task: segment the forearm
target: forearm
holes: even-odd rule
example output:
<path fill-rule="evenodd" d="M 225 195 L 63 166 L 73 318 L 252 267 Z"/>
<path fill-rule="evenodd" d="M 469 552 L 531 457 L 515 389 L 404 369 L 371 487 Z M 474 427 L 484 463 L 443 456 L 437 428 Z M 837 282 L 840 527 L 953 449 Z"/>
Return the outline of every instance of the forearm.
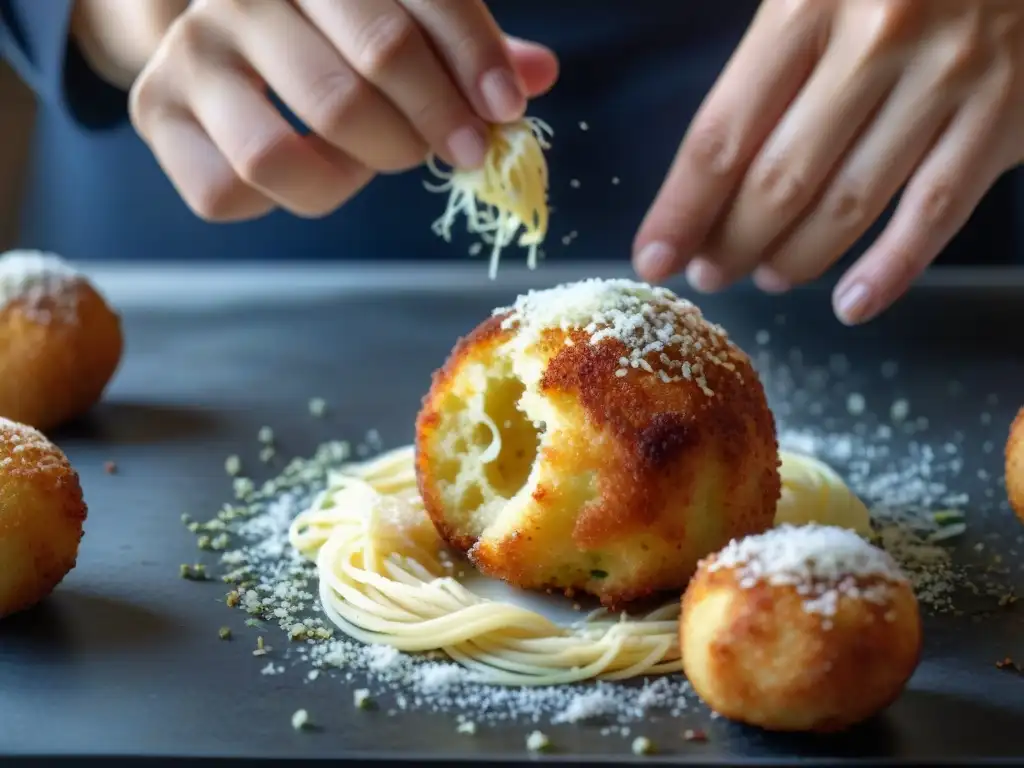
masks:
<path fill-rule="evenodd" d="M 86 61 L 99 77 L 126 91 L 155 51 L 164 34 L 173 22 L 188 6 L 188 0 L 76 0 L 71 21 L 70 33 Z"/>

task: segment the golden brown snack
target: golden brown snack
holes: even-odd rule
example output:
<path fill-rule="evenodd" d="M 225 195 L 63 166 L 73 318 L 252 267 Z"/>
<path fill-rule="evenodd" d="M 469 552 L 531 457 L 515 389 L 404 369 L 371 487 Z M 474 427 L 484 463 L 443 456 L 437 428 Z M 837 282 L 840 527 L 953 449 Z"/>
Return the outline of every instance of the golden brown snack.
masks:
<path fill-rule="evenodd" d="M 444 539 L 467 554 L 482 572 L 526 589 L 546 588 L 595 594 L 606 606 L 618 606 L 660 591 L 684 589 L 699 560 L 733 538 L 771 527 L 780 493 L 779 458 L 773 419 L 758 377 L 745 354 L 730 342 L 722 329 L 706 321 L 697 307 L 664 289 L 624 280 L 590 280 L 523 295 L 512 308 L 501 309 L 458 343 L 443 368 L 436 373 L 417 422 L 417 477 L 426 508 Z"/>
<path fill-rule="evenodd" d="M 713 710 L 730 719 L 771 730 L 828 732 L 844 729 L 876 714 L 897 699 L 919 662 L 922 637 L 920 614 L 914 592 L 891 557 L 849 530 L 836 527 L 783 525 L 766 533 L 730 543 L 725 549 L 703 561 L 683 597 L 679 644 L 685 672 L 694 689 Z"/>
<path fill-rule="evenodd" d="M 0 565 L 0 618 L 32 606 L 50 594 L 75 565 L 87 512 L 77 474 L 61 450 L 33 428 L 0 418 Z"/>
<path fill-rule="evenodd" d="M 1005 482 L 1008 500 L 1017 517 L 1024 523 L 1024 407 L 1018 413 L 1011 426 L 1005 448 Z"/>
<path fill-rule="evenodd" d="M 33 251 L 11 251 L 0 258 L 0 416 L 47 430 L 84 413 L 100 399 L 120 360 L 124 342 L 119 318 L 86 279 L 57 256 Z"/>

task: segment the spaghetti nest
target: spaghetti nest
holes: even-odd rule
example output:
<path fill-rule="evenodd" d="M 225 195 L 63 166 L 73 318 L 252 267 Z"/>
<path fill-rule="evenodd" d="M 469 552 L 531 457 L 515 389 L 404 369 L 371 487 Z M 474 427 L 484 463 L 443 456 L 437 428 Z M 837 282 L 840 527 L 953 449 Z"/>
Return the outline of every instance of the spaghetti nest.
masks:
<path fill-rule="evenodd" d="M 639 616 L 615 615 L 601 609 L 582 616 L 579 621 L 565 626 L 518 604 L 484 598 L 455 579 L 457 556 L 447 550 L 425 512 L 417 491 L 412 445 L 361 463 L 346 464 L 330 477 L 328 488 L 292 522 L 289 534 L 291 545 L 317 565 L 321 608 L 338 629 L 360 642 L 390 646 L 404 652 L 441 651 L 471 671 L 478 683 L 523 686 L 558 685 L 593 679 L 616 680 L 681 671 L 678 637 L 679 599 Z M 783 466 L 794 467 L 788 503 L 806 506 L 805 497 L 821 500 L 822 485 L 846 487 L 834 472 L 814 472 L 819 461 L 783 454 Z"/>

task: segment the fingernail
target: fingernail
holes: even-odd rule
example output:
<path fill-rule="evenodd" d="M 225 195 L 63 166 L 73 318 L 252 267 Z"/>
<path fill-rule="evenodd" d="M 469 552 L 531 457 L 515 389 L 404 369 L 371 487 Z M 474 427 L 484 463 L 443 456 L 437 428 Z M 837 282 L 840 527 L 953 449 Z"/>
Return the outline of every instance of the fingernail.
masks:
<path fill-rule="evenodd" d="M 635 258 L 635 270 L 649 280 L 661 280 L 671 275 L 675 268 L 677 254 L 673 247 L 663 242 L 652 242 L 644 246 L 637 254 Z"/>
<path fill-rule="evenodd" d="M 493 119 L 500 122 L 506 122 L 518 119 L 525 109 L 525 97 L 512 72 L 504 68 L 496 68 L 487 72 L 482 79 L 480 85 L 482 96 Z"/>
<path fill-rule="evenodd" d="M 872 293 L 868 285 L 862 282 L 856 282 L 846 287 L 843 287 L 838 291 L 834 301 L 834 309 L 839 320 L 847 325 L 853 325 L 864 321 L 869 318 L 872 301 Z"/>
<path fill-rule="evenodd" d="M 790 290 L 792 286 L 789 281 L 773 269 L 769 267 L 759 267 L 754 272 L 752 278 L 756 286 L 763 292 L 773 294 L 781 294 Z"/>
<path fill-rule="evenodd" d="M 468 126 L 456 130 L 449 135 L 447 142 L 447 146 L 457 166 L 464 169 L 473 169 L 482 165 L 485 159 L 487 148 L 486 140 L 476 128 Z"/>
<path fill-rule="evenodd" d="M 703 293 L 717 291 L 725 281 L 722 271 L 716 265 L 698 257 L 687 266 L 686 273 L 687 282 L 696 290 Z"/>

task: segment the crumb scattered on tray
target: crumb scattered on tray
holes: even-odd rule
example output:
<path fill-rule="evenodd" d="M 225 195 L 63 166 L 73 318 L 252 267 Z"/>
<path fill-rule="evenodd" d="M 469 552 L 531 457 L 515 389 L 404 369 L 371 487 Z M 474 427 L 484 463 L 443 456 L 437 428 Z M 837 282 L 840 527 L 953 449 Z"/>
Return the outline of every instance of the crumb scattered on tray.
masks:
<path fill-rule="evenodd" d="M 106 474 L 111 475 L 116 474 L 118 469 L 117 464 L 112 461 L 107 461 L 104 465 L 104 470 Z"/>
<path fill-rule="evenodd" d="M 703 742 L 707 741 L 707 735 L 703 730 L 697 729 L 686 729 L 683 733 L 684 740 L 691 742 Z"/>
<path fill-rule="evenodd" d="M 310 399 L 308 407 L 312 416 L 319 418 L 325 415 L 327 406 L 326 402 L 323 398 L 315 397 Z"/>
<path fill-rule="evenodd" d="M 526 742 L 527 749 L 533 752 L 539 752 L 548 750 L 551 745 L 549 737 L 539 730 L 535 730 L 528 735 Z"/>
<path fill-rule="evenodd" d="M 307 710 L 303 709 L 299 709 L 292 715 L 291 722 L 293 729 L 298 730 L 303 730 L 309 726 L 310 720 Z"/>
<path fill-rule="evenodd" d="M 225 626 L 220 628 L 218 632 L 218 635 L 221 640 L 230 640 L 232 637 L 232 633 L 230 628 Z"/>
<path fill-rule="evenodd" d="M 652 754 L 654 750 L 653 743 L 647 737 L 639 736 L 633 740 L 631 747 L 633 754 L 638 756 Z"/>
<path fill-rule="evenodd" d="M 359 709 L 369 709 L 372 705 L 372 700 L 368 689 L 356 689 L 353 694 L 353 698 L 354 706 Z"/>

